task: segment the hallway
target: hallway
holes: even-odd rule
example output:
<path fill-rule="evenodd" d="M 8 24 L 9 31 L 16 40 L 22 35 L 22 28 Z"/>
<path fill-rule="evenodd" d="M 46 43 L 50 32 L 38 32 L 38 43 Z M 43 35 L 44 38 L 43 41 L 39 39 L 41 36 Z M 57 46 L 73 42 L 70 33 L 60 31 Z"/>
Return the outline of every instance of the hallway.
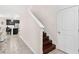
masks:
<path fill-rule="evenodd" d="M 17 36 L 19 35 L 14 35 L 16 36 L 7 36 L 7 38 L 4 42 L 0 42 L 0 54 L 33 54 L 33 52 L 27 47 L 29 46 L 25 46 L 27 45 L 21 40 L 22 39 Z M 63 52 L 58 50 L 59 49 L 54 49 L 56 50 L 52 51 L 49 53 L 47 54 L 65 54 Z"/>
<path fill-rule="evenodd" d="M 17 35 L 15 36 L 8 36 L 6 40 L 5 41 L 0 43 L 0 54 L 32 54 L 33 53 L 25 44 Z"/>

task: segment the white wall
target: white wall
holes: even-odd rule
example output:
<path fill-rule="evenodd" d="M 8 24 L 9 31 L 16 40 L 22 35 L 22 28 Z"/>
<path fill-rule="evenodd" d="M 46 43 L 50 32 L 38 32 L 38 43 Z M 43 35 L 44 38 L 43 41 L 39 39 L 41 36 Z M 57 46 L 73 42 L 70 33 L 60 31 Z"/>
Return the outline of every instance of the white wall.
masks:
<path fill-rule="evenodd" d="M 41 5 L 37 6 L 32 6 L 32 10 L 31 8 L 32 11 L 37 17 L 44 25 L 45 26 L 45 30 L 48 34 L 50 36 L 50 40 L 51 38 L 55 44 L 56 42 L 57 37 L 56 34 L 56 6 L 48 5 L 44 6 L 44 5 L 39 6 Z"/>
<path fill-rule="evenodd" d="M 14 15 L 19 14 L 19 15 L 24 13 L 25 11 L 26 13 L 26 8 L 30 8 L 30 6 L 29 5 L 25 6 L 24 4 L 24 6 L 20 5 L 22 6 L 18 5 L 20 6 L 16 5 L 0 5 L 0 15 L 9 15 L 13 16 Z"/>
<path fill-rule="evenodd" d="M 30 48 L 34 53 L 42 53 L 42 35 L 43 31 L 41 27 L 35 22 L 33 17 L 31 17 L 31 16 L 27 11 L 26 15 L 23 15 L 21 19 L 22 19 L 21 23 L 22 25 L 21 26 L 21 30 L 20 28 L 21 32 L 21 35 L 23 39 L 23 40 Z"/>

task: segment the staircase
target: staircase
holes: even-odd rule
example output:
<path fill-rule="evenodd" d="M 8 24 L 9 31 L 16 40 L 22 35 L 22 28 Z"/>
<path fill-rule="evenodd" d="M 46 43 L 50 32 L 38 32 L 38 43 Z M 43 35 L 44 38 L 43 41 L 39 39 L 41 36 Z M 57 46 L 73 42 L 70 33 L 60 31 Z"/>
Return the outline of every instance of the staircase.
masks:
<path fill-rule="evenodd" d="M 52 44 L 52 40 L 49 39 L 49 36 L 47 36 L 47 33 L 43 32 L 43 54 L 46 54 L 50 52 L 55 49 L 56 49 L 56 45 L 54 44 Z"/>

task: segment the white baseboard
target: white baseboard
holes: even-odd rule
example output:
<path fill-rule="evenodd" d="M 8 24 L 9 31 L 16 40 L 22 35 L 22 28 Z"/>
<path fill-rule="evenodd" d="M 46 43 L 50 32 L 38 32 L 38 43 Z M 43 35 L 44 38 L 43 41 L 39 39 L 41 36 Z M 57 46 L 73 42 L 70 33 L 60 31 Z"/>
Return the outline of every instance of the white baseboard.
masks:
<path fill-rule="evenodd" d="M 34 54 L 38 54 L 28 43 L 24 41 L 22 36 L 19 37 L 22 39 L 22 40 L 28 47 Z"/>

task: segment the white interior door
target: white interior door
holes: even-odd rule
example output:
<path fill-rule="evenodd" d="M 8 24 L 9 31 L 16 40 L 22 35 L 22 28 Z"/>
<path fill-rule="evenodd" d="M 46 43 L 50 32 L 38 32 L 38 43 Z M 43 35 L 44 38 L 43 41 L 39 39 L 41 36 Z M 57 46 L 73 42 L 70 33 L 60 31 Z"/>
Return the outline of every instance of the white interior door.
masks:
<path fill-rule="evenodd" d="M 58 13 L 57 22 L 57 33 L 58 31 L 57 35 L 58 39 L 58 43 L 57 48 L 61 49 L 63 51 L 69 53 L 78 53 L 78 7 L 74 7 L 66 9 L 65 9 L 61 11 Z"/>

